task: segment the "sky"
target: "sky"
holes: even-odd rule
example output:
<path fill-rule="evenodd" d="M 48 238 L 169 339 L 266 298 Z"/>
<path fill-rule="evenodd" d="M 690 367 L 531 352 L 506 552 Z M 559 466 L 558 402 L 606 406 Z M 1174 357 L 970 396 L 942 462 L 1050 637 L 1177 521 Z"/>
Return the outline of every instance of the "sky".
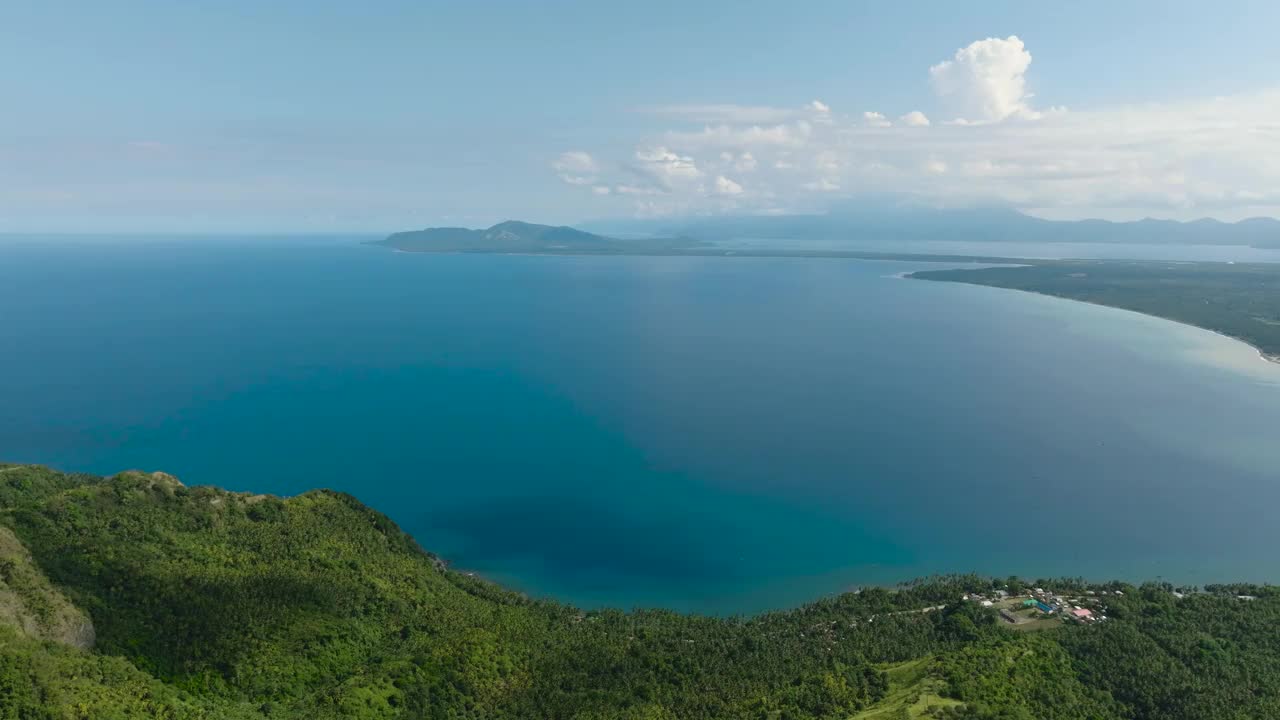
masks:
<path fill-rule="evenodd" d="M 435 225 L 485 226 L 507 218 L 566 224 L 601 218 L 813 212 L 860 194 L 902 194 L 937 206 L 1002 205 L 1053 218 L 1215 217 L 1227 220 L 1280 213 L 1280 2 L 920 2 L 910 3 L 721 1 L 688 2 L 325 2 L 221 0 L 83 2 L 0 0 L 0 232 L 380 232 Z"/>

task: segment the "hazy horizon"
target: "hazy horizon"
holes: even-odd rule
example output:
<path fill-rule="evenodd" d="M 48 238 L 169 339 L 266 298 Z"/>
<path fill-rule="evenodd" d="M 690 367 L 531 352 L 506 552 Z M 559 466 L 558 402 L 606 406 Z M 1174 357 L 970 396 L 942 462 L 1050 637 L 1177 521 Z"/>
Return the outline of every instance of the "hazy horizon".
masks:
<path fill-rule="evenodd" d="M 127 228 L 112 230 L 74 229 L 40 229 L 12 230 L 0 229 L 0 237 L 30 237 L 113 238 L 169 236 L 174 237 L 251 237 L 256 235 L 278 237 L 365 237 L 378 238 L 392 233 L 438 226 L 424 226 L 353 229 L 311 229 L 301 226 L 296 227 L 220 229 L 194 229 L 179 227 Z M 823 209 L 806 213 L 727 213 L 711 215 L 676 215 L 651 218 L 621 217 L 592 217 L 564 223 L 545 222 L 537 217 L 496 216 L 497 220 L 455 226 L 475 229 L 484 229 L 503 222 L 516 221 L 547 225 L 563 225 L 571 227 L 607 227 L 615 223 L 619 225 L 640 220 L 677 223 L 681 221 L 725 217 L 759 217 L 763 218 L 784 216 L 825 215 L 833 211 Z M 1186 224 L 1204 221 L 1217 221 L 1229 225 L 1249 220 L 1266 219 L 1280 221 L 1280 215 L 1254 215 L 1228 220 L 1207 216 L 1184 218 L 1151 215 L 1115 217 L 1088 216 L 1079 218 L 1055 217 L 1053 213 L 1034 212 L 1015 208 L 1008 208 L 1029 217 L 1056 222 L 1101 221 L 1119 224 L 1148 220 L 1176 222 Z"/>

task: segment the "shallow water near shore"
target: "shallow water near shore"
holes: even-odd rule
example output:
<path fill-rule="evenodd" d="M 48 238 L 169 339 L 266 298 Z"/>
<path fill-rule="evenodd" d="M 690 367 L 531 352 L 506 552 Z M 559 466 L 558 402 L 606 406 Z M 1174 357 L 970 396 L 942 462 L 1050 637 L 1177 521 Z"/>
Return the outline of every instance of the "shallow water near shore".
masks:
<path fill-rule="evenodd" d="M 0 459 L 102 473 L 132 468 L 169 471 L 188 483 L 287 494 L 325 486 L 354 493 L 453 563 L 522 590 L 584 605 L 652 606 L 728 614 L 788 606 L 862 584 L 887 583 L 941 571 L 1096 578 L 1280 581 L 1280 526 L 1270 516 L 1280 499 L 1280 370 L 1237 341 L 1134 313 L 993 288 L 895 278 L 930 264 L 816 259 L 414 255 L 360 246 L 351 241 L 258 238 L 223 243 L 31 242 L 0 244 Z"/>

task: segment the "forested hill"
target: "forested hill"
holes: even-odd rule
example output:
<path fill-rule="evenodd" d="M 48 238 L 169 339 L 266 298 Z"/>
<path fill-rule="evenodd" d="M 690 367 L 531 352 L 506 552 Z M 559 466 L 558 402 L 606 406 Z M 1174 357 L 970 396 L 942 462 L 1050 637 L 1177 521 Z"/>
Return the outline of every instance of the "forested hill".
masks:
<path fill-rule="evenodd" d="M 1280 593 L 1269 587 L 1213 588 L 1183 595 L 1164 585 L 1084 587 L 1078 580 L 1037 580 L 1036 585 L 1072 593 L 1105 592 L 1107 620 L 1081 626 L 1045 618 L 1015 628 L 965 594 L 1023 590 L 1017 579 L 941 578 L 890 590 L 871 589 L 753 618 L 718 619 L 657 611 L 585 611 L 531 599 L 447 569 L 386 518 L 348 495 L 318 490 L 288 499 L 185 486 L 167 474 L 130 472 L 105 479 L 24 466 L 0 466 L 0 718 L 571 718 L 577 720 L 723 718 L 1152 718 L 1280 718 Z"/>
<path fill-rule="evenodd" d="M 628 251 L 651 252 L 692 246 L 691 240 L 676 238 L 654 238 L 626 241 L 582 231 L 566 226 L 550 226 L 518 221 L 506 221 L 485 229 L 472 229 L 452 227 L 441 227 L 395 233 L 382 240 L 371 243 L 407 252 L 546 253 L 620 253 Z"/>

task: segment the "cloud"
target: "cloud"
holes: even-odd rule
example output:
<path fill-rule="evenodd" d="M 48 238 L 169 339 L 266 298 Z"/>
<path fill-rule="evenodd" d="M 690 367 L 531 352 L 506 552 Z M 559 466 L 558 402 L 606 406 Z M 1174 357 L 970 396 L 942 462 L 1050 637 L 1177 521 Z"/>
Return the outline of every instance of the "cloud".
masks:
<path fill-rule="evenodd" d="M 662 194 L 662 191 L 653 187 L 624 184 L 620 184 L 614 187 L 614 191 L 620 195 L 643 196 L 649 196 Z"/>
<path fill-rule="evenodd" d="M 557 173 L 561 180 L 572 185 L 591 185 L 595 183 L 597 174 L 599 169 L 595 160 L 589 153 L 582 151 L 568 151 L 563 153 L 552 163 L 552 167 Z"/>
<path fill-rule="evenodd" d="M 1031 54 L 1015 34 L 1005 39 L 992 38 L 976 41 L 956 51 L 952 59 L 941 62 L 931 67 L 929 72 L 935 90 L 943 101 L 957 112 L 959 118 L 969 121 L 999 122 L 1011 118 L 1036 119 L 1041 115 L 1029 106 L 1031 95 L 1027 92 L 1025 75 L 1032 61 Z"/>
<path fill-rule="evenodd" d="M 793 122 L 767 126 L 756 125 L 740 126 L 725 124 L 704 127 L 699 132 L 668 132 L 665 137 L 666 143 L 683 147 L 720 149 L 729 148 L 773 146 L 798 146 L 804 144 L 814 126 L 804 120 L 798 120 Z"/>
<path fill-rule="evenodd" d="M 726 151 L 722 151 L 719 156 L 721 164 L 738 172 L 753 172 L 759 166 L 753 154 L 749 151 L 745 151 L 738 155 L 732 152 Z"/>
<path fill-rule="evenodd" d="M 817 171 L 829 176 L 837 173 L 841 170 L 842 162 L 838 151 L 832 149 L 820 150 L 814 157 L 813 166 Z"/>
<path fill-rule="evenodd" d="M 882 113 L 876 112 L 868 111 L 863 113 L 863 120 L 864 124 L 870 127 L 889 127 L 893 124 Z"/>
<path fill-rule="evenodd" d="M 738 183 L 722 175 L 715 178 L 714 183 L 715 193 L 719 195 L 737 195 L 743 193 L 743 187 Z"/>
<path fill-rule="evenodd" d="M 831 110 L 829 106 L 821 101 L 816 99 L 809 103 L 808 107 L 818 113 L 825 114 L 830 113 Z"/>
<path fill-rule="evenodd" d="M 926 127 L 930 126 L 930 121 L 926 115 L 919 111 L 911 111 L 898 118 L 905 126 L 912 127 Z"/>
<path fill-rule="evenodd" d="M 643 147 L 634 151 L 630 170 L 646 182 L 641 186 L 660 192 L 671 192 L 692 187 L 692 182 L 701 177 L 702 173 L 692 156 L 675 152 L 662 145 Z"/>
<path fill-rule="evenodd" d="M 1058 112 L 1032 107 L 1024 78 L 1032 57 L 1017 36 L 979 41 L 959 50 L 952 59 L 921 71 L 920 93 L 928 92 L 930 82 L 962 120 L 935 122 L 918 109 L 895 117 L 876 111 L 819 122 L 812 106 L 779 123 L 686 121 L 614 149 L 597 178 L 611 188 L 611 203 L 635 202 L 635 212 L 662 214 L 713 212 L 801 212 L 821 209 L 834 198 L 869 192 L 905 194 L 939 205 L 1001 204 L 1064 216 L 1090 216 L 1111 208 L 1135 208 L 1139 214 L 1243 216 L 1276 213 L 1280 207 L 1280 88 L 1228 97 Z M 573 167 L 573 177 L 589 175 L 585 165 Z"/>

